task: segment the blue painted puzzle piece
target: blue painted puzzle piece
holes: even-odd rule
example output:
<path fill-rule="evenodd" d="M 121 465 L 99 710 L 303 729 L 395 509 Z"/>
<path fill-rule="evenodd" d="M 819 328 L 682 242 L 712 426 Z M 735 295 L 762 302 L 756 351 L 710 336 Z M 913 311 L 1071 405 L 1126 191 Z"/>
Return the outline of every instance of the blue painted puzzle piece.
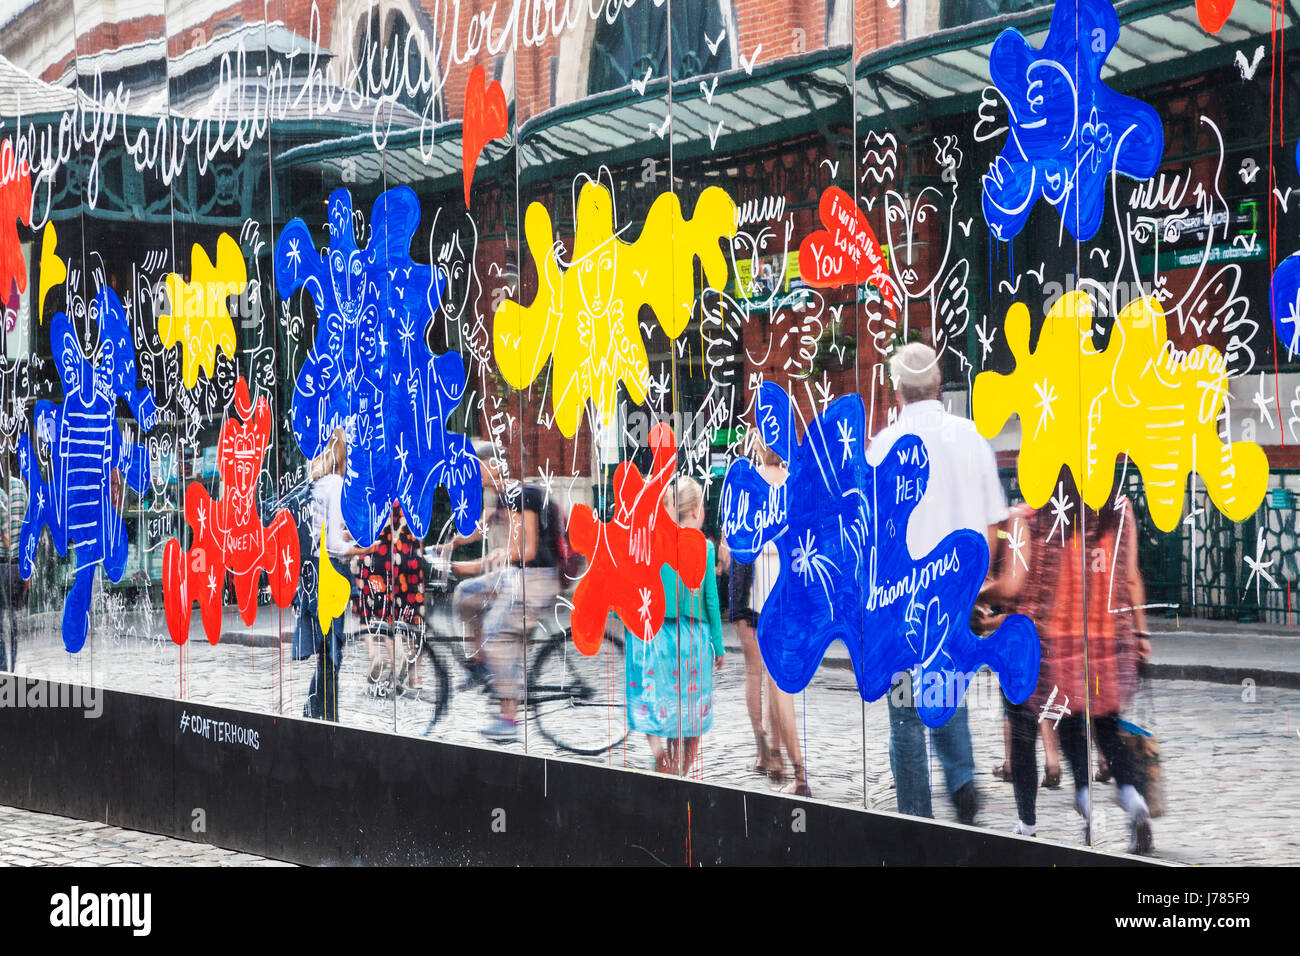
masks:
<path fill-rule="evenodd" d="M 1300 353 L 1300 251 L 1284 259 L 1278 266 L 1271 280 L 1270 293 L 1270 310 L 1277 339 L 1288 351 L 1290 358 Z M 1297 167 L 1300 168 L 1300 143 L 1297 147 Z"/>
<path fill-rule="evenodd" d="M 342 503 L 344 522 L 362 547 L 372 544 L 388 518 L 391 501 L 398 500 L 417 539 L 427 535 L 437 486 L 448 487 L 457 531 L 469 535 L 480 517 L 482 498 L 480 465 L 468 438 L 447 430 L 446 420 L 465 395 L 466 377 L 461 357 L 453 351 L 433 357 L 425 342 L 425 331 L 446 289 L 441 272 L 412 261 L 409 248 L 420 221 L 419 201 L 410 187 L 400 186 L 382 194 L 373 206 L 367 247 L 356 244 L 352 197 L 346 188 L 333 191 L 328 202 L 329 248 L 318 255 L 302 219 L 289 221 L 275 245 L 275 275 L 281 298 L 304 287 L 315 302 L 318 318 L 317 337 L 299 373 L 294 396 L 293 427 L 300 448 L 310 459 L 320 455 L 337 425 L 347 430 L 348 456 Z"/>
<path fill-rule="evenodd" d="M 84 356 L 69 318 L 60 312 L 51 321 L 51 346 L 63 385 L 63 403 L 38 402 L 35 409 L 35 435 L 48 449 L 52 477 L 46 482 L 29 435 L 21 435 L 18 446 L 19 467 L 28 486 L 29 500 L 20 535 L 20 573 L 30 579 L 36 548 L 43 530 L 48 527 L 57 553 L 63 557 L 72 544 L 76 566 L 73 585 L 65 601 L 62 629 L 66 651 L 79 652 L 86 638 L 95 570 L 100 564 L 111 581 L 121 580 L 129 551 L 126 530 L 113 495 L 113 471 L 119 472 L 128 487 L 142 493 L 150 481 L 149 457 L 144 444 L 124 442 L 117 424 L 116 399 L 123 398 L 144 432 L 153 429 L 158 417 L 150 388 L 136 388 L 135 354 L 124 310 L 114 290 L 104 286 L 97 294 L 89 314 L 99 327 L 98 363 L 93 364 Z"/>
<path fill-rule="evenodd" d="M 1119 38 L 1120 22 L 1109 0 L 1057 0 L 1043 49 L 1033 48 L 1019 31 L 1008 28 L 995 40 L 988 60 L 992 81 L 1007 103 L 1008 137 L 1003 150 L 983 179 L 982 200 L 984 215 L 995 238 L 1007 242 L 1020 232 L 1039 198 L 1059 208 L 1064 226 L 1076 240 L 1087 241 L 1096 234 L 1102 219 L 1108 178 L 1113 171 L 1144 181 L 1157 171 L 1163 151 L 1163 133 L 1158 113 L 1147 104 L 1113 91 L 1100 80 L 1102 66 Z"/>
<path fill-rule="evenodd" d="M 1041 650 L 1035 626 L 1024 615 L 1011 615 L 993 635 L 980 639 L 969 629 L 971 610 L 989 568 L 986 538 L 969 529 L 953 532 L 921 559 L 913 560 L 906 546 L 906 525 L 927 483 L 929 463 L 922 441 L 911 435 L 898 440 L 877 468 L 865 463 L 866 414 L 861 396 L 849 395 L 835 400 L 809 424 L 801 442 L 797 436 L 794 405 L 783 388 L 764 382 L 756 404 L 756 423 L 764 442 L 786 460 L 790 469 L 784 486 L 773 488 L 747 460 L 737 460 L 726 472 L 720 505 L 726 540 L 735 560 L 750 564 L 767 543 L 773 543 L 780 555 L 780 573 L 759 615 L 758 640 L 764 662 L 778 686 L 791 694 L 802 690 L 812 678 L 832 641 L 840 640 L 848 647 L 860 695 L 874 701 L 889 691 L 895 674 L 911 671 L 918 714 L 929 727 L 941 726 L 952 716 L 975 672 L 985 664 L 994 672 L 1008 698 L 1017 704 L 1029 698 L 1037 684 Z"/>

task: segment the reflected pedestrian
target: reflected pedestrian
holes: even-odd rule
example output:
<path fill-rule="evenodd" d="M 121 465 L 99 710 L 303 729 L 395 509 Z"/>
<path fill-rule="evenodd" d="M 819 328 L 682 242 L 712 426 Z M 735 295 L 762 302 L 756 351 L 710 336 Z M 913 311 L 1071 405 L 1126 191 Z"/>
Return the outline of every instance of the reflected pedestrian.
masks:
<path fill-rule="evenodd" d="M 994 597 L 1016 602 L 1016 610 L 1033 618 L 1044 648 L 1037 691 L 1025 704 L 1006 707 L 1012 723 L 1011 768 L 1018 812 L 1017 833 L 1036 836 L 1036 739 L 1039 722 L 1050 721 L 1058 727 L 1060 746 L 1074 778 L 1076 811 L 1088 821 L 1092 807 L 1085 715 L 1089 717 L 1091 733 L 1119 788 L 1119 799 L 1130 819 L 1130 852 L 1148 853 L 1154 848 L 1150 810 L 1137 785 L 1137 773 L 1120 733 L 1120 715 L 1131 702 L 1136 688 L 1138 661 L 1148 659 L 1150 650 L 1144 610 L 1145 592 L 1137 561 L 1137 529 L 1130 500 L 1120 495 L 1098 513 L 1083 504 L 1070 471 L 1062 468 L 1051 507 L 1040 508 L 1024 520 L 1026 531 L 1020 550 L 1024 559 L 986 590 Z M 1084 840 L 1090 844 L 1090 828 L 1086 823 Z"/>
<path fill-rule="evenodd" d="M 664 622 L 657 634 L 648 642 L 629 631 L 625 635 L 625 670 L 628 722 L 631 729 L 646 734 L 659 772 L 686 775 L 698 756 L 700 737 L 711 728 L 713 720 L 713 671 L 723 665 L 724 649 L 716 576 L 716 556 L 712 541 L 706 539 L 706 569 L 700 588 L 691 590 L 669 564 L 662 565 L 660 572 L 665 598 Z M 698 482 L 681 476 L 668 489 L 665 502 L 682 528 L 702 529 L 705 517 L 703 491 Z"/>
<path fill-rule="evenodd" d="M 320 558 L 330 560 L 335 570 L 353 586 L 355 580 L 351 567 L 351 558 L 366 552 L 357 546 L 346 526 L 342 512 L 342 491 L 347 468 L 347 444 L 344 430 L 340 427 L 335 429 L 324 450 L 309 466 L 309 476 L 312 481 L 311 515 L 314 541 L 319 548 L 322 525 L 325 530 L 325 552 Z M 304 711 L 306 717 L 337 722 L 339 718 L 338 683 L 345 636 L 343 614 L 333 620 L 327 637 L 322 631 L 318 615 L 319 592 L 301 602 L 294 637 L 295 659 L 309 647 L 317 660 Z"/>
<path fill-rule="evenodd" d="M 979 434 L 972 422 L 948 412 L 941 401 L 942 371 L 938 354 L 929 346 L 915 341 L 896 350 L 889 367 L 898 410 L 897 420 L 874 437 L 867 451 L 868 464 L 878 465 L 898 439 L 909 435 L 921 438 L 928 456 L 928 480 L 921 498 L 908 521 L 906 543 L 913 561 L 924 557 L 954 530 L 972 530 L 988 537 L 990 553 L 994 552 L 998 525 L 1006 519 L 1008 510 L 991 444 Z M 916 693 L 897 695 L 893 690 L 888 696 L 890 715 L 890 762 L 895 781 L 898 812 L 927 817 L 933 816 L 925 727 L 915 709 Z M 965 702 L 944 725 L 930 730 L 929 737 L 943 767 L 946 783 L 960 823 L 973 824 L 978 810 L 978 796 L 974 780 L 974 761 Z M 903 672 L 895 680 L 912 681 L 912 673 Z"/>
<path fill-rule="evenodd" d="M 19 622 L 26 619 L 27 601 L 30 581 L 23 579 L 20 568 L 20 551 L 21 531 L 27 508 L 28 495 L 25 484 L 13 468 L 11 461 L 6 461 L 8 474 L 0 490 L 0 552 L 3 556 L 3 562 L 0 566 L 0 662 L 0 671 L 15 671 Z M 4 643 L 8 631 L 8 646 Z"/>

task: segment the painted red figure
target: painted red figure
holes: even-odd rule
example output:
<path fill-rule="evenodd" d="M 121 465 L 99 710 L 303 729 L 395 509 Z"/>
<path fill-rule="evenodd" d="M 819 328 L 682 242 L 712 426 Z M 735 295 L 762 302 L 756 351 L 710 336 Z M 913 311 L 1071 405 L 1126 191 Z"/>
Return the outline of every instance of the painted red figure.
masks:
<path fill-rule="evenodd" d="M 257 615 L 257 593 L 262 571 L 266 572 L 275 604 L 288 607 L 297 587 L 300 562 L 299 540 L 295 524 L 287 509 L 278 512 L 268 527 L 262 527 L 256 500 L 257 484 L 273 421 L 265 396 L 253 409 L 246 380 L 241 376 L 236 383 L 235 408 L 240 420 L 228 418 L 222 427 L 219 439 L 220 499 L 215 501 L 199 481 L 190 483 L 185 501 L 186 520 L 193 532 L 193 546 L 187 554 L 177 539 L 168 540 L 164 554 L 164 601 L 169 630 L 175 643 L 184 644 L 188 639 L 193 602 L 198 601 L 208 642 L 215 646 L 220 639 L 222 599 L 227 568 L 233 577 L 235 593 L 244 624 L 252 625 Z"/>
<path fill-rule="evenodd" d="M 666 564 L 672 566 L 691 590 L 699 589 L 706 571 L 707 548 L 704 536 L 699 530 L 680 528 L 663 505 L 662 497 L 673 476 L 676 463 L 676 440 L 670 428 L 661 422 L 649 433 L 654 462 L 649 481 L 644 481 L 638 469 L 629 461 L 621 462 L 614 475 L 615 513 L 611 523 L 599 522 L 588 505 L 575 504 L 570 518 L 569 539 L 574 549 L 588 557 L 589 567 L 575 591 L 571 620 L 574 645 L 583 654 L 594 655 L 599 651 L 609 610 L 613 609 L 630 631 L 649 641 L 663 626 L 665 603 L 660 568 Z"/>

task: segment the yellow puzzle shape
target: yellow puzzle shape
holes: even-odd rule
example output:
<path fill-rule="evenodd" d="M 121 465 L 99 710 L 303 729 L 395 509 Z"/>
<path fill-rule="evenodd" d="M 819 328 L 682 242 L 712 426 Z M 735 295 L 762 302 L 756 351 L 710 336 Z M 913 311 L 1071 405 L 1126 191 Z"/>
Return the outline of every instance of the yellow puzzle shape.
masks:
<path fill-rule="evenodd" d="M 318 619 L 323 633 L 327 634 L 334 620 L 345 612 L 350 597 L 351 589 L 348 579 L 334 568 L 327 551 L 325 522 L 322 523 L 318 571 Z"/>
<path fill-rule="evenodd" d="M 67 276 L 66 262 L 57 255 L 57 233 L 53 223 L 47 223 L 44 230 L 41 250 L 38 307 L 38 323 L 43 323 L 44 304 L 48 291 L 66 280 Z"/>
<path fill-rule="evenodd" d="M 539 291 L 529 306 L 506 300 L 494 316 L 494 351 L 503 377 L 515 389 L 530 385 L 553 356 L 551 390 L 556 424 L 565 436 L 574 436 L 588 397 L 593 399 L 604 423 L 613 422 L 619 381 L 624 382 L 634 403 L 644 402 L 649 376 L 646 348 L 638 322 L 640 308 L 647 304 L 671 340 L 677 338 L 688 323 L 695 297 L 695 261 L 698 256 L 708 286 L 721 289 L 727 281 L 727 265 L 719 241 L 735 236 L 736 205 L 723 189 L 710 186 L 701 193 L 691 219 L 684 219 L 678 198 L 671 191 L 659 195 L 649 209 L 639 239 L 628 244 L 614 234 L 614 205 L 608 188 L 590 181 L 584 185 L 577 203 L 573 254 L 569 267 L 562 270 L 550 215 L 541 203 L 530 204 L 525 219 L 525 235 L 538 275 Z"/>
<path fill-rule="evenodd" d="M 1261 446 L 1249 441 L 1222 442 L 1218 422 L 1229 387 L 1225 359 L 1215 348 L 1205 344 L 1184 352 L 1169 342 L 1163 310 L 1157 298 L 1135 299 L 1118 316 L 1106 350 L 1095 349 L 1092 337 L 1093 303 L 1084 292 L 1063 295 L 1047 315 L 1036 349 L 1030 352 L 1030 314 L 1024 304 L 1014 304 L 1007 314 L 1005 335 L 1017 363 L 1009 375 L 986 371 L 976 376 L 972 400 L 975 424 L 985 437 L 994 437 L 1012 414 L 1020 415 L 1022 431 L 1018 478 L 1027 504 L 1038 509 L 1050 500 L 1061 466 L 1069 466 L 1086 504 L 1099 510 L 1110 497 L 1118 454 L 1126 453 L 1142 474 L 1151 520 L 1163 531 L 1175 530 L 1182 514 L 1187 477 L 1194 469 L 1202 478 L 1213 504 L 1230 519 L 1241 522 L 1259 507 L 1268 485 L 1268 463 Z"/>
<path fill-rule="evenodd" d="M 183 378 L 186 389 L 196 386 L 200 365 L 210 378 L 215 371 L 215 353 L 219 346 L 232 359 L 236 348 L 234 328 L 227 306 L 228 296 L 242 294 L 248 283 L 246 264 L 237 242 L 228 233 L 220 233 L 217 244 L 216 264 L 212 262 L 199 244 L 193 246 L 191 264 L 192 283 L 186 283 L 180 275 L 169 274 L 165 281 L 172 313 L 159 315 L 158 328 L 164 347 L 170 348 L 180 342 L 183 353 Z"/>

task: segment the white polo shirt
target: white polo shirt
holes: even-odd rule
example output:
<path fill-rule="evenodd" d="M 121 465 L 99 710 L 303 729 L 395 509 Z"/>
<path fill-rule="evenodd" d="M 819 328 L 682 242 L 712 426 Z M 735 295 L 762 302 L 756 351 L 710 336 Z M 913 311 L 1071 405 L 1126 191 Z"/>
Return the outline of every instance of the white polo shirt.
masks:
<path fill-rule="evenodd" d="M 896 422 L 881 431 L 871 442 L 867 451 L 867 463 L 873 466 L 879 464 L 893 444 L 905 435 L 916 435 L 924 443 L 929 460 L 929 479 L 921 499 L 910 518 L 906 543 L 913 558 L 920 559 L 930 552 L 945 536 L 958 529 L 971 529 L 986 537 L 988 526 L 1005 520 L 1009 512 L 998 474 L 995 455 L 991 444 L 979 434 L 973 422 L 949 413 L 937 399 L 906 404 L 900 411 Z"/>

